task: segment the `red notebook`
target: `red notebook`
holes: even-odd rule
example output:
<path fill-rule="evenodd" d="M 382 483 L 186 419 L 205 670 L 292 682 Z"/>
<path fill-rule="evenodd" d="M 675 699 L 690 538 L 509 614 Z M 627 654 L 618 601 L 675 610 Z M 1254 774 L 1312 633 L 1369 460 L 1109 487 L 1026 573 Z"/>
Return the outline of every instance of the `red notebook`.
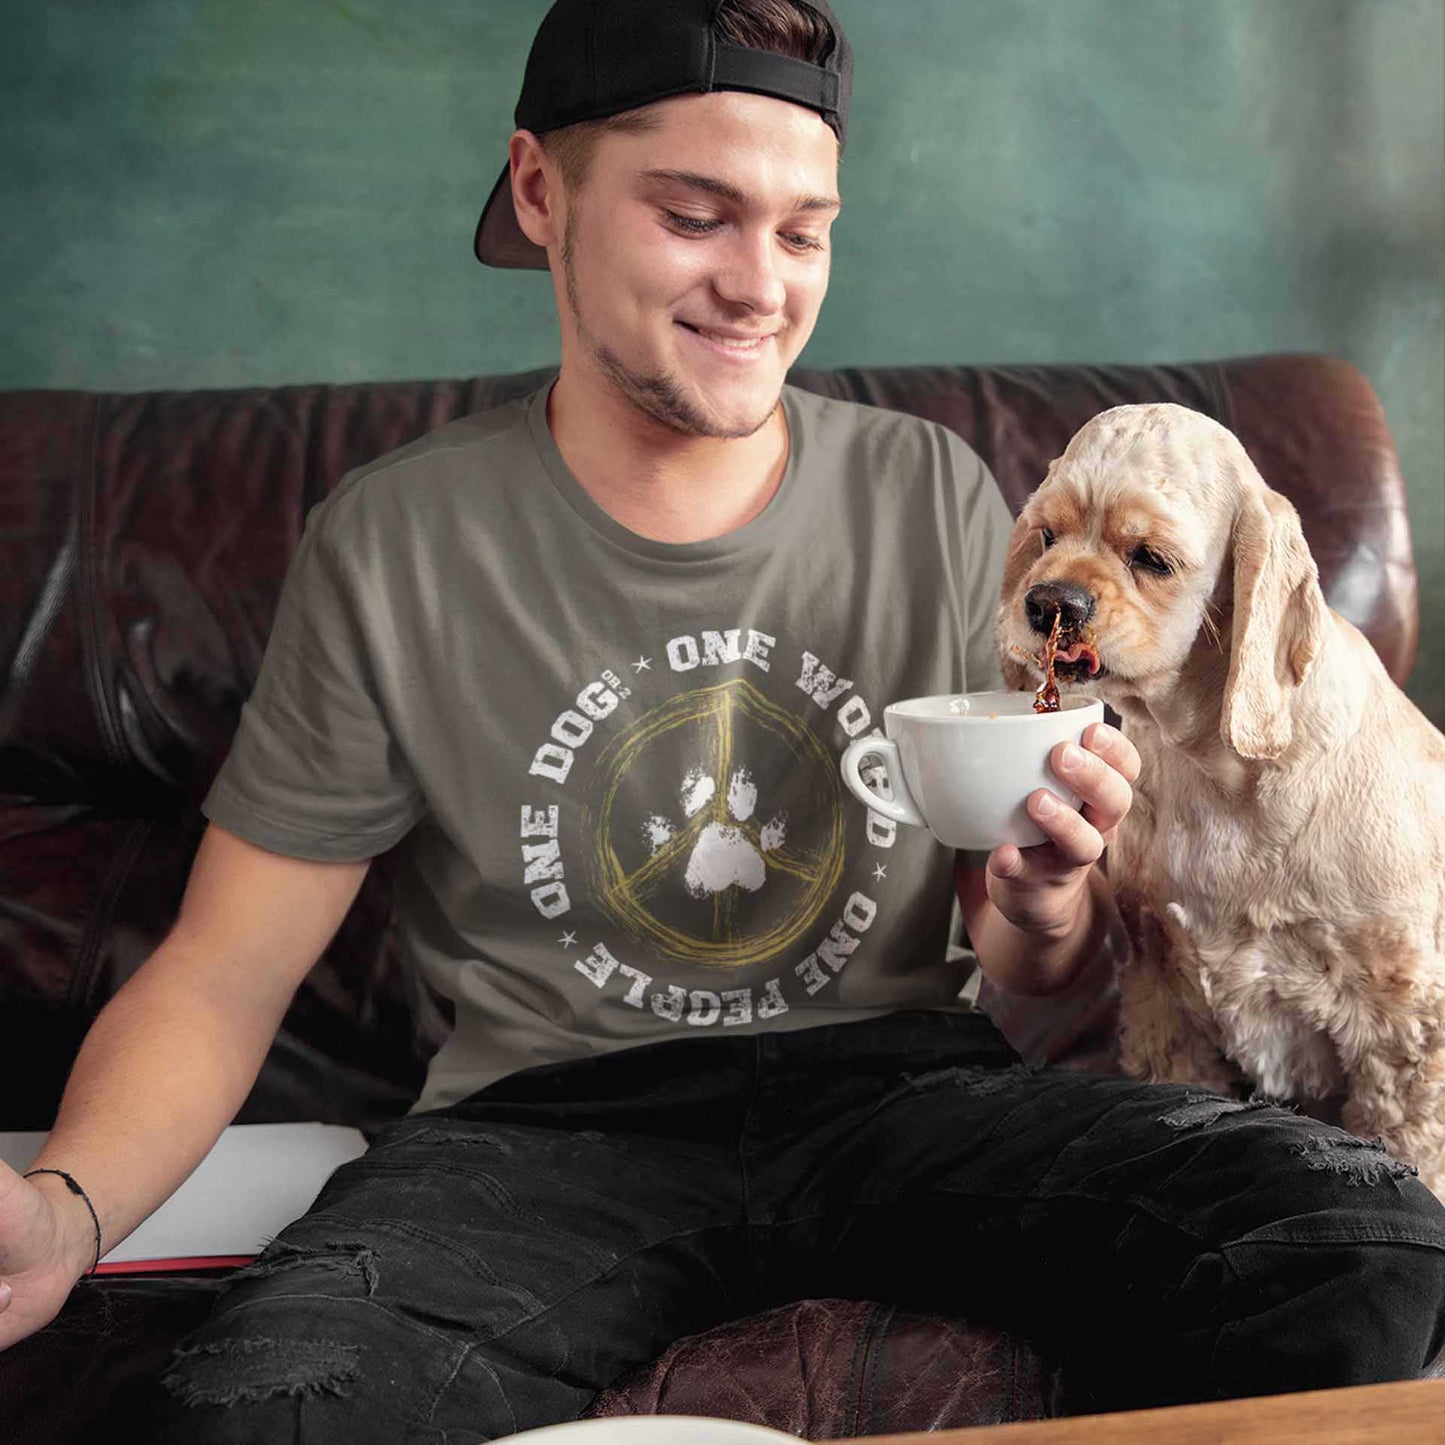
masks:
<path fill-rule="evenodd" d="M 287 1223 L 305 1213 L 333 1169 L 366 1151 L 365 1137 L 354 1128 L 314 1123 L 232 1125 L 181 1187 L 135 1230 L 103 1255 L 97 1274 L 214 1270 L 249 1263 Z M 42 1132 L 0 1132 L 0 1157 L 20 1172 L 29 1168 L 47 1136 Z"/>

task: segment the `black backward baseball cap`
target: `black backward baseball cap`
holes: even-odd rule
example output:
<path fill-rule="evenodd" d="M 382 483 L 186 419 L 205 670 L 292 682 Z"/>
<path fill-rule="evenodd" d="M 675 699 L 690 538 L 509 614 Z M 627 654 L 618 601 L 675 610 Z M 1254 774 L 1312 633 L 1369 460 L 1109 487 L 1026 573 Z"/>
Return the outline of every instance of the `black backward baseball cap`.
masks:
<path fill-rule="evenodd" d="M 588 120 L 596 120 L 682 93 L 736 90 L 777 97 L 817 110 L 843 143 L 851 85 L 851 51 L 827 0 L 797 0 L 801 8 L 815 11 L 829 23 L 836 41 L 821 65 L 720 40 L 714 22 L 725 0 L 556 0 L 542 22 L 528 57 L 521 95 L 514 113 L 515 127 L 540 133 Z M 474 252 L 482 263 L 497 267 L 547 269 L 547 252 L 524 236 L 514 211 L 507 163 L 486 204 L 474 237 Z"/>

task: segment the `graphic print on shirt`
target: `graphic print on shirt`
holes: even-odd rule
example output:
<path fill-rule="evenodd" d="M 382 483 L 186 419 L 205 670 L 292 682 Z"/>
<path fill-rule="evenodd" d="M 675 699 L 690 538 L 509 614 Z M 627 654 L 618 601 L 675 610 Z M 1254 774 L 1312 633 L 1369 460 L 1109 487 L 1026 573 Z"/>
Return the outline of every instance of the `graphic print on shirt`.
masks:
<path fill-rule="evenodd" d="M 843 888 L 852 801 L 843 790 L 838 755 L 856 736 L 881 734 L 864 699 L 813 654 L 801 649 L 784 706 L 745 673 L 771 674 L 785 663 L 774 637 L 754 629 L 737 628 L 671 638 L 660 651 L 638 654 L 629 686 L 609 667 L 561 712 L 530 763 L 531 787 L 551 784 L 554 796 L 521 807 L 523 881 L 542 920 L 563 923 L 585 899 L 612 928 L 604 938 L 585 938 L 565 930 L 557 942 L 572 954 L 572 966 L 611 1000 L 673 1023 L 734 1025 L 777 1016 L 828 986 L 858 947 L 878 912 L 873 893 L 887 870 L 879 864 L 859 888 Z M 865 836 L 873 849 L 892 848 L 897 825 L 869 809 Z M 715 990 L 668 981 L 668 965 L 686 965 L 691 985 L 700 966 L 723 974 Z M 751 981 L 728 988 L 726 976 L 745 970 Z"/>
<path fill-rule="evenodd" d="M 843 794 L 837 761 L 808 724 L 774 704 L 746 678 L 688 691 L 648 711 L 613 741 L 597 761 L 599 805 L 584 810 L 583 830 L 589 849 L 591 897 L 612 919 L 662 957 L 727 968 L 775 957 L 812 927 L 841 877 L 844 860 Z M 656 798 L 651 790 L 675 778 L 669 797 Z"/>

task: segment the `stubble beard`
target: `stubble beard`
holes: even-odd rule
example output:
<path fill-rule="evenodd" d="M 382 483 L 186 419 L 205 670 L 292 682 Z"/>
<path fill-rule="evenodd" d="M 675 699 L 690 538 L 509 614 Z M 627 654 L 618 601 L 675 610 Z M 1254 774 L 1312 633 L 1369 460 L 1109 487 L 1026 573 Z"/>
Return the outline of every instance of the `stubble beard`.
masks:
<path fill-rule="evenodd" d="M 754 435 L 773 417 L 779 403 L 776 398 L 755 423 L 727 425 L 708 415 L 675 377 L 662 370 L 649 375 L 632 370 L 614 352 L 587 329 L 581 318 L 575 263 L 576 205 L 568 210 L 561 253 L 566 297 L 578 338 L 600 368 L 629 402 L 649 417 L 685 435 L 736 440 Z"/>

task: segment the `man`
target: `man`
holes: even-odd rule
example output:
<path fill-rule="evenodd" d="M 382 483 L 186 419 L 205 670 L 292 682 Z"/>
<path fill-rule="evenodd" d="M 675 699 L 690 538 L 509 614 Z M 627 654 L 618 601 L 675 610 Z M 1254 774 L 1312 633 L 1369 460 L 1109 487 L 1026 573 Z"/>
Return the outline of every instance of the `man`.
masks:
<path fill-rule="evenodd" d="M 5 1343 L 51 1319 L 76 1279 L 182 1181 L 243 1101 L 292 993 L 344 916 L 372 856 L 407 838 L 397 917 L 410 956 L 457 1012 L 420 1099 L 229 1287 L 166 1373 L 147 1438 L 194 1441 L 487 1439 L 574 1416 L 609 1382 L 687 1333 L 804 1294 L 873 1296 L 1014 1325 L 1067 1360 L 1080 1404 L 1136 1404 L 1411 1376 L 1441 1347 L 1445 1228 L 1429 1191 L 1385 1160 L 1379 1185 L 1357 1189 L 1297 1151 L 1323 1128 L 1294 1115 L 1116 1079 L 1023 1068 L 986 1017 L 959 1001 L 967 971 L 946 950 L 955 862 L 920 832 L 902 836 L 842 799 L 836 755 L 892 698 L 994 685 L 992 624 L 1009 516 L 978 457 L 942 427 L 784 387 L 823 301 L 848 99 L 849 51 L 827 5 L 776 0 L 558 0 L 533 45 L 506 172 L 477 229 L 483 261 L 550 266 L 563 336 L 559 377 L 529 398 L 452 424 L 350 475 L 308 517 L 254 694 L 204 808 L 210 818 L 175 930 L 96 1021 L 39 1164 L 64 1173 L 0 1179 L 0 1259 L 10 1284 Z M 1114 915 L 1098 860 L 1128 809 L 1139 760 L 1126 738 L 1101 726 L 1053 764 L 1085 804 L 1077 814 L 1040 789 L 1027 806 L 1052 842 L 958 862 L 957 896 L 981 970 L 1011 994 L 1058 992 L 1100 951 Z"/>

